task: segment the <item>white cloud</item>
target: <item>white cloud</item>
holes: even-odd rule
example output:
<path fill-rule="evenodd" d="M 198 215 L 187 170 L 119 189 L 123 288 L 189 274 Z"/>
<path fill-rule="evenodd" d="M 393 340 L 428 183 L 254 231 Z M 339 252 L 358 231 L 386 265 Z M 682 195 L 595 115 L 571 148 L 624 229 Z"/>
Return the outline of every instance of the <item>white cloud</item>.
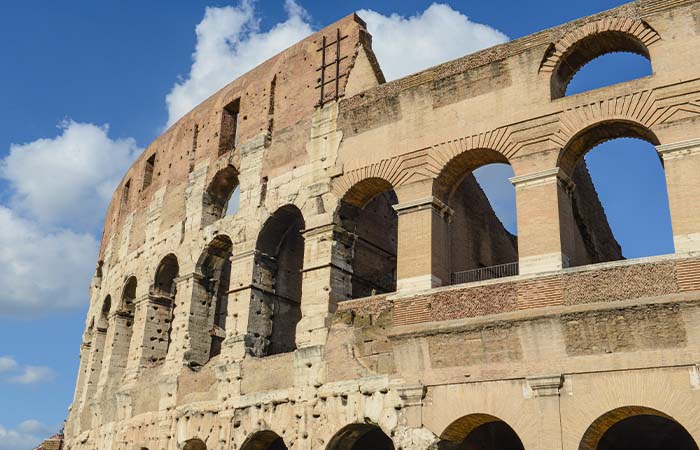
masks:
<path fill-rule="evenodd" d="M 237 7 L 207 7 L 203 19 L 196 27 L 197 41 L 190 72 L 187 78 L 175 84 L 166 98 L 168 109 L 168 125 L 171 125 L 203 100 L 230 82 L 259 64 L 312 33 L 312 28 L 307 21 L 306 12 L 292 0 L 285 0 L 287 19 L 266 31 L 260 31 L 252 1 L 245 0 Z"/>
<path fill-rule="evenodd" d="M 20 217 L 11 210 L 0 205 L 0 265 L 3 269 L 0 273 L 0 315 L 27 315 L 55 310 L 74 308 L 87 303 L 87 290 L 95 264 L 98 251 L 98 242 L 91 234 L 79 234 L 69 230 L 45 231 L 37 223 Z"/>
<path fill-rule="evenodd" d="M 140 150 L 133 139 L 109 139 L 107 126 L 97 126 L 92 124 L 67 121 L 60 125 L 61 134 L 53 138 L 42 138 L 29 143 L 11 145 L 9 154 L 0 162 L 0 176 L 9 182 L 12 193 L 10 204 L 13 210 L 38 221 L 43 225 L 70 225 L 72 229 L 90 230 L 101 223 L 103 211 L 120 179 Z"/>
<path fill-rule="evenodd" d="M 357 13 L 366 21 L 368 29 L 373 37 L 373 49 L 387 79 L 392 80 L 491 46 L 506 42 L 509 37 L 492 27 L 470 21 L 468 17 L 446 4 L 434 3 L 422 13 L 407 18 L 396 14 L 386 16 L 371 10 L 362 10 Z"/>
<path fill-rule="evenodd" d="M 45 366 L 36 366 L 28 365 L 23 368 L 21 373 L 10 378 L 9 382 L 17 384 L 32 384 L 45 383 L 55 380 L 56 374 L 53 369 Z"/>
<path fill-rule="evenodd" d="M 50 437 L 55 431 L 36 420 L 27 420 L 22 422 L 14 429 L 8 429 L 0 425 L 0 450 L 28 450 L 34 448 L 38 445 L 46 438 Z"/>
<path fill-rule="evenodd" d="M 9 356 L 0 356 L 0 373 L 5 372 L 7 372 L 15 369 L 18 365 L 16 361 L 13 357 Z"/>
<path fill-rule="evenodd" d="M 94 235 L 102 221 L 109 199 L 122 176 L 140 150 L 133 139 L 113 140 L 108 135 L 108 127 L 67 121 L 60 126 L 61 134 L 20 145 L 12 144 L 8 155 L 0 161 L 0 176 L 9 182 L 9 205 L 0 205 L 0 284 L 0 315 L 27 315 L 77 307 L 87 303 L 87 289 L 95 266 L 99 245 Z"/>

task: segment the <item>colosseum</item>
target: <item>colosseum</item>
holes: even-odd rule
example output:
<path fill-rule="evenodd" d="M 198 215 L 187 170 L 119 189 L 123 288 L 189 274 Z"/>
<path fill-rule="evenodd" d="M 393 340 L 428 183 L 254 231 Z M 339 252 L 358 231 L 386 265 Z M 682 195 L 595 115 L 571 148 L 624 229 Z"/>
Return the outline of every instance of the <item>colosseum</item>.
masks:
<path fill-rule="evenodd" d="M 385 81 L 363 19 L 352 14 L 306 38 L 222 88 L 156 139 L 125 174 L 108 207 L 99 259 L 92 283 L 74 398 L 66 425 L 66 448 L 73 450 L 656 450 L 698 450 L 700 435 L 700 4 L 697 0 L 641 0 L 463 57 L 392 82 Z M 597 144 L 619 137 L 639 138 L 655 146 L 665 174 L 673 233 L 674 254 L 625 260 L 608 222 L 582 157 Z M 620 51 L 636 53 L 652 62 L 653 75 L 566 96 L 576 71 L 598 56 Z M 473 176 L 473 170 L 496 162 L 512 166 L 517 208 L 517 236 L 505 230 Z"/>

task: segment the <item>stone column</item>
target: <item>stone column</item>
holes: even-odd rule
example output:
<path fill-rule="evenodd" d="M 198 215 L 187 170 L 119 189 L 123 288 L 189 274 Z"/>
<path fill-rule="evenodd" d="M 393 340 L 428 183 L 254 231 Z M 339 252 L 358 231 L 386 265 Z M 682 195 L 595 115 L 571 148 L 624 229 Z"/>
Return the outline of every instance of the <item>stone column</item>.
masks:
<path fill-rule="evenodd" d="M 296 335 L 296 341 L 299 348 L 325 344 L 328 331 L 338 302 L 349 299 L 351 294 L 352 267 L 350 263 L 355 236 L 335 224 L 328 224 L 303 231 L 305 245 L 304 256 L 301 305 L 302 317 L 297 326 Z"/>
<path fill-rule="evenodd" d="M 110 319 L 110 323 L 106 339 L 107 344 L 103 358 L 103 367 L 100 382 L 101 386 L 105 384 L 110 380 L 121 376 L 127 365 L 129 354 L 133 328 L 133 318 L 131 314 L 123 310 L 117 310 Z"/>
<path fill-rule="evenodd" d="M 228 300 L 227 324 L 226 337 L 222 345 L 222 355 L 235 361 L 242 360 L 246 353 L 246 343 L 249 322 L 251 298 L 253 294 L 253 275 L 255 264 L 256 250 L 248 250 L 234 254 L 231 258 L 231 281 Z"/>
<path fill-rule="evenodd" d="M 137 376 L 141 367 L 155 364 L 164 361 L 168 348 L 168 340 L 173 303 L 171 299 L 154 295 L 152 292 L 134 301 L 135 311 L 132 340 L 130 347 L 127 368 L 128 377 L 133 378 Z"/>
<path fill-rule="evenodd" d="M 402 293 L 408 293 L 437 287 L 450 284 L 450 275 L 447 262 L 448 258 L 448 224 L 453 211 L 437 197 L 429 196 L 413 200 L 405 201 L 394 206 L 398 216 L 397 277 L 397 292 Z"/>
<path fill-rule="evenodd" d="M 552 375 L 528 377 L 526 379 L 527 386 L 524 390 L 525 397 L 537 402 L 539 413 L 537 417 L 539 421 L 538 428 L 539 429 L 537 450 L 561 450 L 563 446 L 561 431 L 560 398 L 560 393 L 564 380 L 564 376 L 560 374 Z"/>
<path fill-rule="evenodd" d="M 176 288 L 176 296 L 173 303 L 175 308 L 172 317 L 170 339 L 166 359 L 173 369 L 180 367 L 184 363 L 194 365 L 204 365 L 208 359 L 211 340 L 210 332 L 213 324 L 213 314 L 208 313 L 211 302 L 201 284 L 203 278 L 200 274 L 193 272 L 175 278 Z"/>
<path fill-rule="evenodd" d="M 516 196 L 518 235 L 519 274 L 527 274 L 559 270 L 568 267 L 575 256 L 575 224 L 573 215 L 571 197 L 575 185 L 559 167 L 538 172 L 510 178 L 511 183 L 515 186 Z"/>
<path fill-rule="evenodd" d="M 673 232 L 674 247 L 677 254 L 682 254 L 700 251 L 700 212 L 698 208 L 700 204 L 700 138 L 691 140 L 669 144 L 659 145 L 657 149 L 663 160 L 664 164 Z"/>

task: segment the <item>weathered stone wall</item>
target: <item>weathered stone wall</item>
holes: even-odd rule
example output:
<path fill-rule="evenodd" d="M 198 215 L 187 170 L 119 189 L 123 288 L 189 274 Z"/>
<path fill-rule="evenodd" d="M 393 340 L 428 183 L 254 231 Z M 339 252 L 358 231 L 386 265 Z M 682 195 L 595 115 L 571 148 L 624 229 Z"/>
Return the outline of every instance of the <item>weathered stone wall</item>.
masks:
<path fill-rule="evenodd" d="M 700 3 L 682 0 L 642 0 L 468 56 L 386 84 L 361 18 L 351 15 L 299 42 L 214 94 L 152 143 L 125 176 L 108 209 L 99 264 L 92 282 L 75 395 L 66 426 L 67 449 L 357 449 L 364 447 L 405 450 L 454 447 L 485 432 L 518 440 L 525 449 L 594 450 L 601 436 L 626 417 L 651 416 L 683 427 L 697 443 L 700 432 L 700 257 L 700 71 Z M 620 136 L 642 138 L 655 145 L 664 161 L 676 254 L 640 260 L 617 261 L 621 256 L 585 167 L 576 165 L 595 144 Z M 590 59 L 609 50 L 636 51 L 652 61 L 652 76 L 569 96 L 561 95 L 573 72 Z M 471 173 L 490 162 L 513 166 L 517 208 L 517 239 L 504 230 Z M 450 287 L 452 272 L 517 260 L 520 275 Z M 241 189 L 237 213 L 224 214 L 235 188 Z M 326 62 L 339 61 L 338 80 L 334 65 L 320 71 L 324 41 Z"/>

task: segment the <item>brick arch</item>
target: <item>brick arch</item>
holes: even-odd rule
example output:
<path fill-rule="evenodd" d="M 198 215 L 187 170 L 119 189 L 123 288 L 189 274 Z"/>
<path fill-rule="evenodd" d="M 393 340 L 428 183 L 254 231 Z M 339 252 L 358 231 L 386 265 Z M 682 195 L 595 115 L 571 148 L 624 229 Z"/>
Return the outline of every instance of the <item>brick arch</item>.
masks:
<path fill-rule="evenodd" d="M 615 52 L 628 52 L 640 55 L 650 60 L 649 47 L 658 42 L 661 38 L 657 32 L 643 20 L 617 17 L 607 17 L 600 20 L 579 26 L 566 34 L 555 43 L 551 44 L 547 50 L 540 65 L 540 73 L 547 74 L 550 78 L 552 99 L 563 97 L 569 83 L 578 70 L 594 59 L 605 54 Z"/>
<path fill-rule="evenodd" d="M 120 309 L 132 311 L 134 307 L 133 303 L 136 298 L 136 291 L 138 283 L 136 276 L 132 274 L 127 277 L 125 282 L 122 288 L 122 293 L 120 303 Z"/>
<path fill-rule="evenodd" d="M 333 436 L 327 446 L 325 450 L 364 450 L 370 448 L 376 450 L 394 450 L 395 447 L 389 435 L 382 430 L 378 425 L 367 423 L 354 423 L 344 427 Z"/>
<path fill-rule="evenodd" d="M 507 448 L 509 450 L 523 449 L 522 441 L 515 431 L 503 420 L 493 415 L 481 413 L 476 413 L 460 417 L 448 425 L 445 430 L 440 434 L 440 442 L 447 442 L 453 445 L 460 445 L 469 441 L 466 448 L 472 448 L 476 450 L 491 448 L 498 450 Z M 493 439 L 494 435 L 498 437 L 499 441 L 497 442 Z M 484 438 L 492 438 L 489 442 L 485 442 Z"/>
<path fill-rule="evenodd" d="M 487 148 L 477 148 L 457 154 L 443 165 L 441 170 L 436 178 L 433 189 L 435 194 L 444 201 L 448 201 L 450 196 L 459 185 L 464 178 L 478 168 L 491 164 L 497 163 L 502 164 L 510 164 L 508 159 L 500 152 Z"/>
<path fill-rule="evenodd" d="M 601 442 L 607 433 L 617 425 L 628 419 L 645 416 L 660 419 L 660 422 L 669 425 L 674 428 L 676 432 L 681 434 L 680 438 L 685 445 L 681 450 L 697 450 L 697 445 L 686 428 L 672 417 L 660 411 L 649 407 L 633 405 L 616 408 L 598 417 L 588 428 L 585 432 L 579 444 L 579 450 L 597 450 Z M 635 427 L 638 429 L 643 429 L 646 427 Z M 683 433 L 688 436 L 682 436 Z"/>
<path fill-rule="evenodd" d="M 569 138 L 558 155 L 557 166 L 564 170 L 568 175 L 572 175 L 578 163 L 588 151 L 601 144 L 607 141 L 619 138 L 635 138 L 643 140 L 655 145 L 660 144 L 659 140 L 653 131 L 643 123 L 634 120 L 617 118 L 619 119 L 613 119 L 601 120 L 582 128 Z"/>
<path fill-rule="evenodd" d="M 402 168 L 403 165 L 404 155 L 387 159 L 361 167 L 347 171 L 341 176 L 332 181 L 331 191 L 335 194 L 337 198 L 342 199 L 356 206 L 362 207 L 375 196 L 384 191 L 390 189 L 403 183 L 408 176 L 407 171 Z M 368 198 L 366 197 L 373 192 L 375 194 Z"/>

